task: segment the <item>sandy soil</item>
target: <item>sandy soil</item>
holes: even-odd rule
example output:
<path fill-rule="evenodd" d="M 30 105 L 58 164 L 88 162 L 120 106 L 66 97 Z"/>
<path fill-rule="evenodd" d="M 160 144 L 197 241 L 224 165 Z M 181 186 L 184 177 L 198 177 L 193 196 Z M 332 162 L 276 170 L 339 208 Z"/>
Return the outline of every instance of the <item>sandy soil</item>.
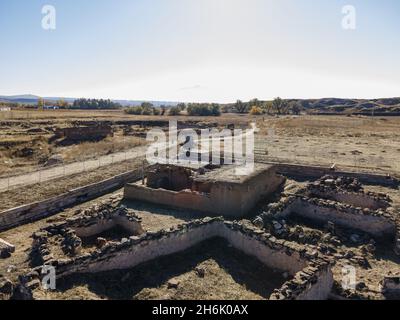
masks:
<path fill-rule="evenodd" d="M 259 134 L 256 138 L 256 159 L 283 162 L 315 165 L 320 166 L 329 166 L 336 164 L 339 168 L 363 171 L 376 171 L 381 173 L 400 174 L 400 126 L 400 118 L 379 118 L 324 116 L 302 116 L 300 117 L 265 118 L 264 121 L 258 120 L 257 125 L 260 129 Z"/>

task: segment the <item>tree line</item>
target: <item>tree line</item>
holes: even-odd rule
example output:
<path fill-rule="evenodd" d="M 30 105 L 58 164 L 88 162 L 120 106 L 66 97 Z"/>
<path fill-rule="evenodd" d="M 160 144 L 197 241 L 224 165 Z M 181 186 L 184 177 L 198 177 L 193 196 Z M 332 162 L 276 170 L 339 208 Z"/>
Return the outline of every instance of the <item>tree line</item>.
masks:
<path fill-rule="evenodd" d="M 158 108 L 154 107 L 151 103 L 147 102 L 143 102 L 140 106 L 131 107 L 124 110 L 127 114 L 142 115 L 158 115 L 165 116 L 163 115 L 177 116 L 182 115 L 186 110 L 186 114 L 190 116 L 221 116 L 221 108 L 219 104 L 211 103 L 191 103 L 187 104 L 183 103 L 180 103 L 175 106 L 167 106 L 163 105 Z"/>
<path fill-rule="evenodd" d="M 297 100 L 285 100 L 278 97 L 271 101 L 261 101 L 257 99 L 253 99 L 247 102 L 245 102 L 238 100 L 233 104 L 224 105 L 222 108 L 223 112 L 233 112 L 243 114 L 250 113 L 251 115 L 274 114 L 282 115 L 287 114 L 299 114 L 305 110 L 309 107 L 307 101 Z"/>
<path fill-rule="evenodd" d="M 89 110 L 95 109 L 93 110 L 100 109 L 117 109 L 122 107 L 122 105 L 118 103 L 114 102 L 109 99 L 88 99 L 83 98 L 75 100 L 70 108 L 73 109 L 91 109 Z"/>

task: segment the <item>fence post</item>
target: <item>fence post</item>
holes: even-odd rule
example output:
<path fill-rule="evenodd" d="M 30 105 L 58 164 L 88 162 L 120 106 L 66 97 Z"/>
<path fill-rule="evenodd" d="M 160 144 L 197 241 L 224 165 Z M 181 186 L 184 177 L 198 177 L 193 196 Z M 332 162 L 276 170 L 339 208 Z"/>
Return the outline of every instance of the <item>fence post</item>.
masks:
<path fill-rule="evenodd" d="M 141 171 L 142 177 L 142 185 L 145 185 L 145 174 L 144 165 L 144 161 L 142 161 L 142 173 Z"/>

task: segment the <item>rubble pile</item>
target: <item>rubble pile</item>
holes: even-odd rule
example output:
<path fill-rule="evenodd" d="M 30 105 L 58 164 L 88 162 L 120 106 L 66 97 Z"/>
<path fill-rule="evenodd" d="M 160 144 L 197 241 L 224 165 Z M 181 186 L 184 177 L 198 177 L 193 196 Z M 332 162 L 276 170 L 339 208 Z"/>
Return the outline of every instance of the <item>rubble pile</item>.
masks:
<path fill-rule="evenodd" d="M 0 238 L 0 258 L 6 258 L 10 257 L 13 252 L 15 252 L 15 246 L 11 244 Z"/>
<path fill-rule="evenodd" d="M 392 202 L 391 198 L 387 194 L 381 193 L 377 193 L 369 191 L 365 191 L 362 184 L 355 178 L 349 177 L 334 177 L 329 175 L 323 177 L 314 183 L 309 184 L 305 189 L 299 191 L 300 194 L 304 194 L 310 197 L 325 198 L 333 200 L 337 200 L 335 196 L 339 194 L 352 196 L 355 197 L 363 197 L 373 204 L 370 209 L 389 208 Z"/>

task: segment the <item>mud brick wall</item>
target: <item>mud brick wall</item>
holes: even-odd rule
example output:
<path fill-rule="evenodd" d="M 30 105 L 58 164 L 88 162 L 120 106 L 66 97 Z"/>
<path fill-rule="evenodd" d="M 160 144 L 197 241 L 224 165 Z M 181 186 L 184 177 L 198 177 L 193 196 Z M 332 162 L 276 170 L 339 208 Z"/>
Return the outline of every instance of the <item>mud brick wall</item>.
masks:
<path fill-rule="evenodd" d="M 271 194 L 277 190 L 280 185 L 284 182 L 285 178 L 276 174 L 274 169 L 269 171 L 265 171 L 243 183 L 239 183 L 217 182 L 212 184 L 210 193 L 203 193 L 189 190 L 175 191 L 149 188 L 140 184 L 129 184 L 125 186 L 124 194 L 124 198 L 130 200 L 139 200 L 149 202 L 155 202 L 159 204 L 179 208 L 188 209 L 203 212 L 217 216 L 221 215 L 235 217 L 244 217 L 262 198 Z"/>

